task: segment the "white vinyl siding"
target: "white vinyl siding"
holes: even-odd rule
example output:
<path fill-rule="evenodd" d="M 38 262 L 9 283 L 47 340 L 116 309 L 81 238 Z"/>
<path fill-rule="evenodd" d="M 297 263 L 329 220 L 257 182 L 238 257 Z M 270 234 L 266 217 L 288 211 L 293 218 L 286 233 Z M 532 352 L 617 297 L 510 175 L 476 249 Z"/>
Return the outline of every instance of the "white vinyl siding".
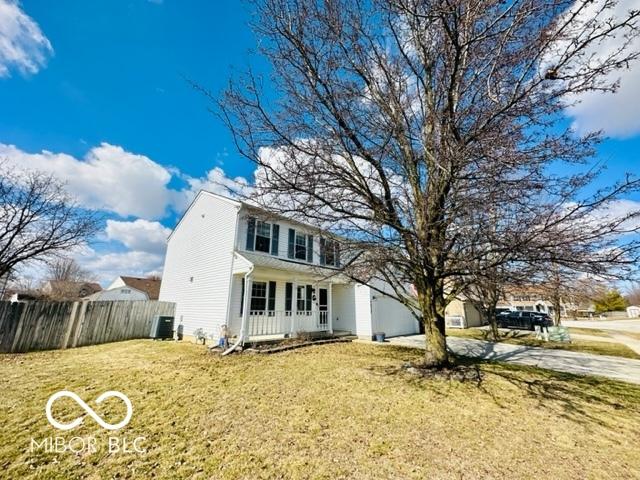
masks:
<path fill-rule="evenodd" d="M 103 290 L 95 294 L 90 297 L 92 301 L 110 301 L 121 300 L 144 301 L 149 299 L 147 294 L 139 290 L 128 287 L 126 288 L 120 287 L 118 288 L 112 288 L 107 290 Z"/>
<path fill-rule="evenodd" d="M 192 335 L 194 330 L 201 328 L 207 333 L 217 335 L 222 324 L 226 323 L 227 309 L 238 208 L 230 201 L 202 191 L 185 214 L 169 239 L 159 300 L 176 302 L 175 324 L 183 323 L 185 334 Z"/>
<path fill-rule="evenodd" d="M 356 333 L 356 318 L 355 295 L 355 284 L 335 284 L 332 288 L 332 298 L 333 306 L 332 311 L 333 329 Z"/>

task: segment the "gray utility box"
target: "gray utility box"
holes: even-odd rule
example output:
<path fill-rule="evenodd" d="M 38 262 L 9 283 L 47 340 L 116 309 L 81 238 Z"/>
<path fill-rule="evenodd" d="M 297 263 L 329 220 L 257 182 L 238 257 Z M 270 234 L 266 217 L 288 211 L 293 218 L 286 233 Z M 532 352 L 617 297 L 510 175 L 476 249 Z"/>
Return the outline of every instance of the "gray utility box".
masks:
<path fill-rule="evenodd" d="M 173 334 L 174 316 L 155 315 L 153 320 L 150 335 L 151 338 L 156 339 L 173 339 Z"/>

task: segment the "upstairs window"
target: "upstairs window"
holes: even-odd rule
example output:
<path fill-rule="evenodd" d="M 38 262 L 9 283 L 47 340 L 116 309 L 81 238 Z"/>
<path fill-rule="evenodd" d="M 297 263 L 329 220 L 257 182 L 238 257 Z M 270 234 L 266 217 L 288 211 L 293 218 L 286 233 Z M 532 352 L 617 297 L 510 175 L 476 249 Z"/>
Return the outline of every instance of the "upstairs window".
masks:
<path fill-rule="evenodd" d="M 267 253 L 272 253 L 270 254 L 278 256 L 279 225 L 257 220 L 253 217 L 248 217 L 247 222 L 246 251 L 255 251 Z"/>
<path fill-rule="evenodd" d="M 296 232 L 295 239 L 295 258 L 301 260 L 306 260 L 307 252 L 306 235 L 301 234 Z"/>
<path fill-rule="evenodd" d="M 337 241 L 328 239 L 320 238 L 320 264 L 325 265 L 339 267 L 340 263 L 339 258 L 339 245 Z"/>
<path fill-rule="evenodd" d="M 306 261 L 313 264 L 313 235 L 308 235 L 289 228 L 288 245 L 288 258 L 298 260 Z"/>
<path fill-rule="evenodd" d="M 271 232 L 271 224 L 261 221 L 257 221 L 256 227 L 255 246 L 255 251 L 258 251 L 268 253 L 270 252 Z"/>

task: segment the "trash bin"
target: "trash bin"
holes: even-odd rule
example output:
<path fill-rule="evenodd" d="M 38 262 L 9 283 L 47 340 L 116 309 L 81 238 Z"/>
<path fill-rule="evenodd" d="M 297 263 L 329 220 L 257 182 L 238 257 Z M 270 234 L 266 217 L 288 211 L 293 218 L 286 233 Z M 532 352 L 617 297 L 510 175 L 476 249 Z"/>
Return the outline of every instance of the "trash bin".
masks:
<path fill-rule="evenodd" d="M 383 332 L 377 332 L 375 333 L 374 334 L 376 343 L 377 342 L 381 342 L 381 343 L 385 341 L 385 333 Z"/>

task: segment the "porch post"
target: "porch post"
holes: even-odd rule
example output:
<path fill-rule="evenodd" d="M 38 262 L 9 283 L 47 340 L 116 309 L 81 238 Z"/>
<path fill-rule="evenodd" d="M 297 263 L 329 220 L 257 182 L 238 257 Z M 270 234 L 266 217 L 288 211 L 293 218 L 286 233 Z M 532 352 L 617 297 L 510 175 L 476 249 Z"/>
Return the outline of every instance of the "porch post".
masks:
<path fill-rule="evenodd" d="M 248 275 L 245 279 L 244 299 L 243 304 L 243 320 L 244 330 L 241 334 L 243 339 L 243 344 L 247 337 L 247 332 L 250 331 L 249 321 L 251 320 L 250 311 L 249 313 L 250 308 L 251 294 L 253 279 L 253 275 Z"/>
<path fill-rule="evenodd" d="M 297 281 L 294 279 L 292 282 L 292 295 L 291 316 L 290 337 L 293 337 L 295 334 L 295 321 L 297 314 Z"/>
<path fill-rule="evenodd" d="M 329 283 L 328 292 L 327 309 L 328 321 L 328 325 L 329 333 L 333 335 L 332 316 L 332 287 L 333 283 L 331 282 Z"/>

